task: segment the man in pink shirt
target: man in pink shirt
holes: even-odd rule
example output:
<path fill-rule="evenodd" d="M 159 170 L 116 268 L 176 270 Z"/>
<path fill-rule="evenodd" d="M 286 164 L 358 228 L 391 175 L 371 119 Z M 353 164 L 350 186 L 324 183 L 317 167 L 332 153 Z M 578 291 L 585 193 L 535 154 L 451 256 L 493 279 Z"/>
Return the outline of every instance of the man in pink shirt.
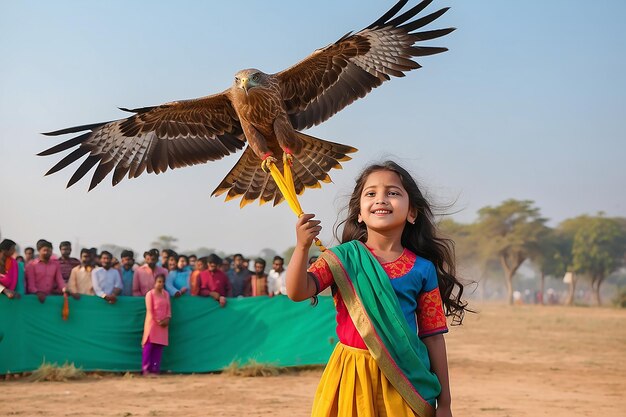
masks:
<path fill-rule="evenodd" d="M 132 289 L 133 296 L 145 296 L 150 290 L 154 288 L 155 280 L 156 276 L 161 274 L 167 278 L 168 272 L 165 268 L 156 265 L 159 254 L 158 250 L 154 249 L 144 252 L 144 257 L 145 263 L 135 270 L 133 277 L 133 291 Z"/>
<path fill-rule="evenodd" d="M 27 293 L 36 294 L 40 302 L 44 303 L 47 296 L 53 293 L 59 294 L 65 290 L 65 283 L 62 277 L 58 261 L 51 259 L 52 251 L 52 244 L 44 239 L 37 241 L 37 248 L 39 255 L 38 259 L 34 260 L 27 265 L 25 271 L 25 275 L 27 283 Z"/>

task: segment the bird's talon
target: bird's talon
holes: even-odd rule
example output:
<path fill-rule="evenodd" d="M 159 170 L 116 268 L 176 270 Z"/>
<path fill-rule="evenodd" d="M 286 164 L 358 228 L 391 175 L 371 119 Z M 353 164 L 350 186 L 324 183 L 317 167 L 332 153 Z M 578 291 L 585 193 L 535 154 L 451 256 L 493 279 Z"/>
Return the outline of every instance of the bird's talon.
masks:
<path fill-rule="evenodd" d="M 261 167 L 264 172 L 269 173 L 270 171 L 270 166 L 271 164 L 275 164 L 277 161 L 277 159 L 270 155 L 268 155 L 262 160 L 261 165 Z"/>
<path fill-rule="evenodd" d="M 285 164 L 289 164 L 289 166 L 293 166 L 293 156 L 291 153 L 285 152 L 283 154 L 283 163 Z"/>

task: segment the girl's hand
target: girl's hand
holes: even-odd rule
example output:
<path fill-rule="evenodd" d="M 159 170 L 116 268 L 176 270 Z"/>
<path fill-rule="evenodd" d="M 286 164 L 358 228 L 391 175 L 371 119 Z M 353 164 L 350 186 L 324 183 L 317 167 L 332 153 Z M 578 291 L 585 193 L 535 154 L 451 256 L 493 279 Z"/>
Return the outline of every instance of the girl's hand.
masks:
<path fill-rule="evenodd" d="M 452 417 L 452 414 L 451 409 L 449 405 L 446 406 L 442 405 L 438 405 L 435 416 L 438 417 Z"/>
<path fill-rule="evenodd" d="M 296 230 L 297 246 L 303 248 L 308 249 L 311 245 L 314 239 L 314 238 L 318 236 L 322 228 L 319 220 L 312 220 L 315 215 L 313 214 L 304 214 L 300 216 L 296 224 Z"/>

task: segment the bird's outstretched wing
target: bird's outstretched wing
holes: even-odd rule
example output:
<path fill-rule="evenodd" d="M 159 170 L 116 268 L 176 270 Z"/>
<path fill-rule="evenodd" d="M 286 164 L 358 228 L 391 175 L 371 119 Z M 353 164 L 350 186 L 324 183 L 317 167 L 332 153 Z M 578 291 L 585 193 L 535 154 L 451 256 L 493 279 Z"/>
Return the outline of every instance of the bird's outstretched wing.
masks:
<path fill-rule="evenodd" d="M 50 155 L 78 146 L 75 150 L 66 156 L 45 174 L 49 175 L 63 169 L 83 156 L 89 154 L 68 182 L 68 188 L 84 176 L 93 166 L 98 165 L 93 175 L 89 190 L 97 186 L 108 173 L 114 170 L 112 181 L 114 186 L 128 174 L 128 178 L 136 178 L 145 171 L 158 174 L 167 170 L 206 162 L 210 160 L 217 160 L 244 147 L 245 138 L 227 92 L 196 99 L 173 102 L 157 106 L 130 110 L 121 108 L 135 114 L 128 118 L 114 121 L 74 127 L 44 134 L 52 136 L 89 131 L 41 152 L 39 155 Z"/>
<path fill-rule="evenodd" d="M 454 28 L 415 32 L 444 14 L 449 8 L 444 8 L 420 18 L 413 20 L 415 16 L 429 5 L 433 0 L 425 0 L 398 16 L 395 15 L 404 7 L 408 0 L 400 0 L 384 15 L 366 28 L 354 34 L 349 33 L 334 43 L 322 49 L 317 50 L 308 57 L 294 66 L 276 74 L 280 82 L 288 114 L 295 129 L 300 130 L 308 128 L 323 122 L 359 98 L 363 97 L 392 76 L 403 77 L 404 72 L 419 68 L 421 66 L 410 58 L 429 55 L 445 52 L 447 48 L 424 46 L 414 46 L 416 42 L 438 38 L 452 32 Z"/>

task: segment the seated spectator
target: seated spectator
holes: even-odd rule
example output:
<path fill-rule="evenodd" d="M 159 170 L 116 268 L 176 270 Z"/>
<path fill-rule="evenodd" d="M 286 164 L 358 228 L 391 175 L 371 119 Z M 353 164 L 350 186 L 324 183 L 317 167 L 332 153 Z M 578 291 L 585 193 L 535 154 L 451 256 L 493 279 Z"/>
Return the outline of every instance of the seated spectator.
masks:
<path fill-rule="evenodd" d="M 15 253 L 16 243 L 9 239 L 4 239 L 0 244 L 0 292 L 10 299 L 19 298 L 20 294 L 16 292 L 16 289 L 18 281 L 18 272 L 19 270 L 18 261 L 12 257 Z"/>
<path fill-rule="evenodd" d="M 26 247 L 24 251 L 24 264 L 26 265 L 32 261 L 34 260 L 34 248 L 30 247 Z"/>
<path fill-rule="evenodd" d="M 81 250 L 80 257 L 81 265 L 78 266 L 72 269 L 67 285 L 68 292 L 75 298 L 80 298 L 79 294 L 88 295 L 95 295 L 93 285 L 92 273 L 93 269 L 91 251 L 85 248 Z"/>
<path fill-rule="evenodd" d="M 134 259 L 134 252 L 130 250 L 123 250 L 121 254 L 121 267 L 119 271 L 122 279 L 123 287 L 122 294 L 120 295 L 127 296 L 132 296 L 133 277 L 136 267 Z"/>
<path fill-rule="evenodd" d="M 199 275 L 199 286 L 197 295 L 207 297 L 211 297 L 220 303 L 220 307 L 224 307 L 226 303 L 226 296 L 231 295 L 231 286 L 228 278 L 218 267 L 222 261 L 217 255 L 211 254 L 206 259 L 207 269 L 201 271 Z"/>
<path fill-rule="evenodd" d="M 67 241 L 60 242 L 59 248 L 61 255 L 58 259 L 59 264 L 61 273 L 63 280 L 67 283 L 70 277 L 70 274 L 73 269 L 82 264 L 79 260 L 75 258 L 70 256 L 72 250 L 71 243 Z"/>
<path fill-rule="evenodd" d="M 38 259 L 31 261 L 26 267 L 25 275 L 26 277 L 27 293 L 36 294 L 40 302 L 44 303 L 47 296 L 54 293 L 60 294 L 64 290 L 65 284 L 62 277 L 58 261 L 51 259 L 52 251 L 52 244 L 44 239 L 37 241 Z"/>
<path fill-rule="evenodd" d="M 119 272 L 112 268 L 112 255 L 109 251 L 104 251 L 100 254 L 100 258 L 102 265 L 101 267 L 96 267 L 92 272 L 92 283 L 94 292 L 97 296 L 102 298 L 109 303 L 114 304 L 121 293 L 123 286 Z"/>
<path fill-rule="evenodd" d="M 284 259 L 279 256 L 275 256 L 273 260 L 272 268 L 268 274 L 268 290 L 271 296 L 281 294 L 286 295 L 286 271 L 284 268 Z"/>
<path fill-rule="evenodd" d="M 268 278 L 265 272 L 266 263 L 264 259 L 258 257 L 255 261 L 255 272 L 251 275 L 250 284 L 246 292 L 246 296 L 265 296 L 269 295 L 268 290 Z"/>
<path fill-rule="evenodd" d="M 150 290 L 154 288 L 155 277 L 160 274 L 167 276 L 168 272 L 164 267 L 157 266 L 158 250 L 152 249 L 144 253 L 144 257 L 145 263 L 135 270 L 133 280 L 133 296 L 145 296 Z"/>
<path fill-rule="evenodd" d="M 176 269 L 170 271 L 165 282 L 165 287 L 170 296 L 179 297 L 182 295 L 189 294 L 190 284 L 190 277 L 192 272 L 188 267 L 187 257 L 184 255 L 179 255 Z M 170 260 L 175 258 L 171 257 Z"/>
<path fill-rule="evenodd" d="M 244 291 L 249 285 L 251 273 L 248 269 L 244 267 L 244 257 L 240 254 L 235 254 L 233 257 L 233 269 L 229 271 L 228 278 L 229 278 L 232 290 L 232 297 L 238 297 L 244 295 Z"/>

